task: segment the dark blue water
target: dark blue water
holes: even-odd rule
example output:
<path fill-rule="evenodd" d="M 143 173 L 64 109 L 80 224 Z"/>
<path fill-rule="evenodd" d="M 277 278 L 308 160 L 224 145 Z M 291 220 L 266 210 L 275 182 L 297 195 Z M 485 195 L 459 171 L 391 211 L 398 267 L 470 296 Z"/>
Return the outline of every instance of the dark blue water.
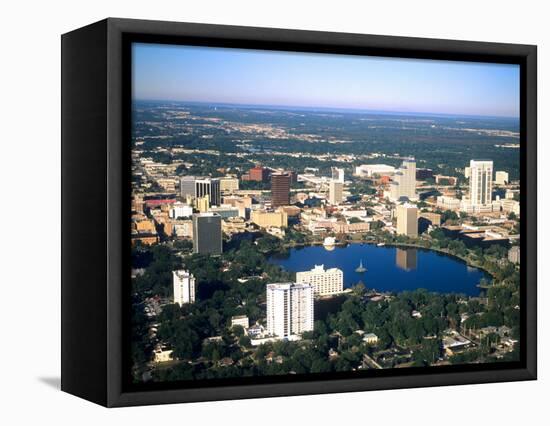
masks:
<path fill-rule="evenodd" d="M 397 292 L 422 288 L 435 292 L 446 293 L 460 293 L 472 296 L 478 296 L 481 290 L 476 286 L 482 278 L 491 281 L 491 277 L 483 271 L 469 266 L 461 260 L 429 250 L 417 249 L 402 249 L 394 247 L 380 247 L 368 244 L 351 244 L 345 247 L 337 247 L 330 251 L 321 246 L 312 246 L 290 250 L 289 255 L 279 255 L 271 257 L 269 261 L 293 272 L 311 270 L 315 264 L 324 264 L 326 268 L 336 267 L 342 270 L 344 274 L 344 287 L 348 288 L 362 281 L 368 289 Z M 361 260 L 367 269 L 365 273 L 354 272 Z"/>

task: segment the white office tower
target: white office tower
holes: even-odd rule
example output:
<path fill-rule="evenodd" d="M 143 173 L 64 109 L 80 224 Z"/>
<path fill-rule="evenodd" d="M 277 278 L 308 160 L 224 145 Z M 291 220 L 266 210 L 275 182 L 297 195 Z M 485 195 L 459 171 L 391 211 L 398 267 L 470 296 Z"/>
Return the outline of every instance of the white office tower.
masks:
<path fill-rule="evenodd" d="M 217 178 L 197 178 L 195 181 L 195 196 L 198 198 L 206 197 L 204 196 L 209 195 L 210 204 L 216 206 L 221 206 L 221 199 L 220 180 Z"/>
<path fill-rule="evenodd" d="M 343 184 L 345 181 L 344 169 L 335 167 L 332 167 L 331 172 L 332 170 L 332 180 L 335 181 L 339 182 Z"/>
<path fill-rule="evenodd" d="M 397 224 L 397 235 L 405 235 L 411 237 L 418 237 L 418 210 L 416 206 L 407 203 L 396 206 Z"/>
<path fill-rule="evenodd" d="M 195 299 L 195 278 L 189 271 L 185 270 L 178 270 L 173 272 L 173 286 L 174 302 L 181 306 L 188 303 L 194 303 Z"/>
<path fill-rule="evenodd" d="M 283 283 L 267 284 L 267 330 L 268 334 L 282 338 L 292 338 L 297 336 L 304 332 L 313 330 L 314 314 L 314 302 L 313 287 L 309 284 Z"/>
<path fill-rule="evenodd" d="M 470 160 L 470 167 L 471 172 L 470 181 L 470 204 L 475 207 L 480 206 L 486 206 L 491 205 L 492 197 L 492 183 L 493 161 L 484 161 Z"/>
<path fill-rule="evenodd" d="M 296 272 L 296 282 L 299 284 L 310 284 L 313 286 L 314 296 L 320 296 L 331 295 L 341 293 L 343 290 L 343 274 L 342 270 L 335 268 L 325 269 L 323 265 L 315 265 L 314 268 L 309 271 Z"/>
<path fill-rule="evenodd" d="M 332 180 L 329 183 L 329 203 L 333 205 L 337 205 L 341 203 L 343 199 L 343 183 L 342 183 L 338 181 Z"/>
<path fill-rule="evenodd" d="M 417 200 L 416 189 L 416 163 L 414 158 L 410 158 L 405 160 L 404 160 L 401 166 L 394 175 L 390 187 L 390 197 L 394 202 L 405 198 L 411 200 Z"/>

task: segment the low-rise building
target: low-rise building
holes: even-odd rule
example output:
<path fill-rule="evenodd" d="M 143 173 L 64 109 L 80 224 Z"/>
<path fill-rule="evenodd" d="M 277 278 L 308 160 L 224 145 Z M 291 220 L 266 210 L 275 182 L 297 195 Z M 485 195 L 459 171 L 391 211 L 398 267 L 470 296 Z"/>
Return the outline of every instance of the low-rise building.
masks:
<path fill-rule="evenodd" d="M 459 199 L 453 197 L 445 196 L 438 196 L 436 200 L 436 202 L 437 206 L 442 208 L 446 210 L 456 210 L 460 209 L 461 203 Z"/>
<path fill-rule="evenodd" d="M 173 205 L 170 209 L 170 217 L 174 219 L 186 217 L 191 217 L 193 213 L 193 209 L 192 206 L 190 206 L 184 203 L 180 202 L 177 202 L 173 204 Z"/>
<path fill-rule="evenodd" d="M 249 328 L 249 318 L 245 315 L 241 315 L 237 316 L 233 316 L 231 319 L 231 327 L 237 326 L 241 326 L 245 330 Z"/>
<path fill-rule="evenodd" d="M 172 357 L 173 351 L 172 349 L 168 349 L 159 346 L 159 347 L 155 348 L 154 353 L 154 362 L 157 363 L 162 363 L 172 361 L 173 359 Z"/>
<path fill-rule="evenodd" d="M 355 168 L 355 175 L 362 177 L 367 177 L 389 175 L 393 175 L 395 172 L 395 167 L 383 164 L 369 164 L 367 165 L 360 165 Z"/>
<path fill-rule="evenodd" d="M 509 175 L 507 172 L 503 171 L 496 171 L 495 176 L 495 184 L 500 185 L 507 185 L 509 182 Z"/>
<path fill-rule="evenodd" d="M 333 232 L 337 233 L 348 234 L 360 233 L 369 231 L 371 226 L 371 222 L 358 222 L 354 223 L 338 222 L 332 222 L 332 228 Z"/>
<path fill-rule="evenodd" d="M 455 331 L 452 331 L 442 338 L 442 345 L 447 355 L 451 356 L 457 351 L 465 349 L 469 347 L 472 342 Z"/>
<path fill-rule="evenodd" d="M 233 217 L 222 221 L 222 230 L 225 234 L 230 235 L 239 233 L 246 232 L 247 228 L 247 225 L 245 221 L 242 217 Z"/>
<path fill-rule="evenodd" d="M 343 290 L 343 271 L 337 268 L 324 269 L 324 265 L 315 265 L 314 268 L 308 271 L 301 271 L 296 273 L 296 281 L 298 284 L 305 283 L 313 285 L 314 296 L 323 296 L 337 294 L 341 293 Z"/>
<path fill-rule="evenodd" d="M 441 226 L 441 215 L 437 213 L 427 212 L 420 212 L 418 220 L 418 231 L 420 234 L 426 232 L 428 229 Z"/>
<path fill-rule="evenodd" d="M 193 238 L 193 224 L 191 219 L 185 220 L 172 220 L 172 224 L 173 234 L 176 238 Z"/>
<path fill-rule="evenodd" d="M 255 224 L 262 228 L 277 227 L 288 227 L 288 216 L 284 210 L 280 209 L 276 211 L 270 211 L 252 210 L 250 217 L 250 221 Z"/>
<path fill-rule="evenodd" d="M 508 213 L 512 212 L 516 215 L 520 216 L 520 202 L 512 199 L 503 199 L 499 201 L 503 211 Z"/>
<path fill-rule="evenodd" d="M 227 176 L 219 179 L 220 183 L 220 189 L 222 193 L 232 193 L 239 190 L 239 179 L 235 177 Z"/>
<path fill-rule="evenodd" d="M 378 343 L 379 339 L 377 335 L 373 333 L 367 333 L 366 335 L 365 333 L 362 340 L 366 343 L 370 345 L 375 345 Z"/>

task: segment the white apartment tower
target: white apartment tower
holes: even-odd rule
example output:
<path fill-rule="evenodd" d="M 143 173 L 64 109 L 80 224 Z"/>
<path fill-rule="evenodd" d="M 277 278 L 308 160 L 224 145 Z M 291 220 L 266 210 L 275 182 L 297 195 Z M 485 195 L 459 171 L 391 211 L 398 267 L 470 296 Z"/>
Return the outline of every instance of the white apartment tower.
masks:
<path fill-rule="evenodd" d="M 393 201 L 397 201 L 403 198 L 406 198 L 410 200 L 417 200 L 416 189 L 416 162 L 414 158 L 409 158 L 404 160 L 401 166 L 394 175 L 390 188 L 390 197 Z"/>
<path fill-rule="evenodd" d="M 310 284 L 313 286 L 314 296 L 321 296 L 337 294 L 343 292 L 343 271 L 337 268 L 324 269 L 324 265 L 315 265 L 314 268 L 309 271 L 296 272 L 296 282 L 299 284 Z"/>
<path fill-rule="evenodd" d="M 470 202 L 473 207 L 491 205 L 492 199 L 492 185 L 493 161 L 484 161 L 470 160 Z"/>
<path fill-rule="evenodd" d="M 189 271 L 185 270 L 177 270 L 172 272 L 173 276 L 173 286 L 174 302 L 181 306 L 188 303 L 194 303 L 195 299 L 195 278 Z"/>
<path fill-rule="evenodd" d="M 343 183 L 340 182 L 335 180 L 331 180 L 329 183 L 329 203 L 333 205 L 337 205 L 341 203 L 343 199 Z"/>
<path fill-rule="evenodd" d="M 314 314 L 314 302 L 313 287 L 309 284 L 283 283 L 267 284 L 267 330 L 268 334 L 282 338 L 289 338 L 300 334 L 304 332 L 313 330 Z"/>
<path fill-rule="evenodd" d="M 418 210 L 416 206 L 409 204 L 401 204 L 396 207 L 397 219 L 397 234 L 401 235 L 405 235 L 411 237 L 418 237 Z"/>

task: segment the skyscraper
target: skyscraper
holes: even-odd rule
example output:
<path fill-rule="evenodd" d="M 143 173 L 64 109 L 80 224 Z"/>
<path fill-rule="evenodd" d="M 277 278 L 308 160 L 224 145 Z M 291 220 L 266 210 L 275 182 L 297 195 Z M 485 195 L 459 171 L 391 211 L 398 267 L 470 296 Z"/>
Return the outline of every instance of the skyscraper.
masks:
<path fill-rule="evenodd" d="M 329 203 L 333 205 L 337 205 L 341 203 L 343 199 L 343 183 L 335 180 L 331 180 L 329 183 Z"/>
<path fill-rule="evenodd" d="M 185 270 L 177 270 L 172 272 L 173 276 L 173 301 L 181 306 L 188 303 L 194 303 L 195 299 L 195 278 L 189 271 Z"/>
<path fill-rule="evenodd" d="M 314 296 L 315 295 L 323 296 L 341 293 L 343 290 L 343 270 L 336 268 L 325 269 L 323 265 L 315 265 L 314 268 L 309 271 L 296 272 L 296 282 L 299 284 L 305 283 L 313 285 Z"/>
<path fill-rule="evenodd" d="M 332 176 L 332 180 L 339 182 L 343 184 L 345 182 L 344 169 L 342 168 L 333 167 L 331 168 Z"/>
<path fill-rule="evenodd" d="M 221 197 L 220 180 L 216 178 L 202 178 L 200 179 L 196 179 L 195 184 L 195 195 L 197 198 L 206 196 L 208 194 L 210 205 L 221 206 Z"/>
<path fill-rule="evenodd" d="M 183 199 L 191 198 L 195 198 L 196 196 L 195 182 L 196 178 L 195 176 L 184 176 L 180 178 L 180 194 Z"/>
<path fill-rule="evenodd" d="M 290 204 L 290 192 L 291 176 L 286 173 L 275 173 L 271 175 L 271 178 L 272 206 L 274 207 L 285 206 Z"/>
<path fill-rule="evenodd" d="M 410 200 L 417 200 L 416 189 L 416 162 L 414 158 L 409 158 L 404 160 L 401 166 L 394 175 L 390 188 L 390 197 L 393 201 L 397 201 L 403 198 L 406 198 Z"/>
<path fill-rule="evenodd" d="M 270 170 L 264 167 L 258 165 L 251 169 L 250 169 L 248 174 L 249 178 L 248 179 L 252 181 L 257 181 L 264 182 L 268 181 L 270 174 Z"/>
<path fill-rule="evenodd" d="M 313 330 L 314 312 L 314 302 L 313 287 L 309 284 L 283 283 L 267 284 L 267 330 L 268 334 L 282 338 L 287 338 L 298 335 L 304 332 Z"/>
<path fill-rule="evenodd" d="M 222 239 L 221 216 L 215 213 L 208 212 L 208 213 L 193 214 L 193 253 L 218 255 L 222 253 Z"/>
<path fill-rule="evenodd" d="M 493 161 L 486 161 L 470 160 L 470 204 L 473 206 L 486 206 L 491 204 L 492 198 L 492 183 Z"/>
<path fill-rule="evenodd" d="M 401 204 L 396 207 L 397 219 L 397 234 L 401 235 L 405 235 L 411 237 L 418 237 L 418 210 L 416 206 L 409 204 Z"/>

